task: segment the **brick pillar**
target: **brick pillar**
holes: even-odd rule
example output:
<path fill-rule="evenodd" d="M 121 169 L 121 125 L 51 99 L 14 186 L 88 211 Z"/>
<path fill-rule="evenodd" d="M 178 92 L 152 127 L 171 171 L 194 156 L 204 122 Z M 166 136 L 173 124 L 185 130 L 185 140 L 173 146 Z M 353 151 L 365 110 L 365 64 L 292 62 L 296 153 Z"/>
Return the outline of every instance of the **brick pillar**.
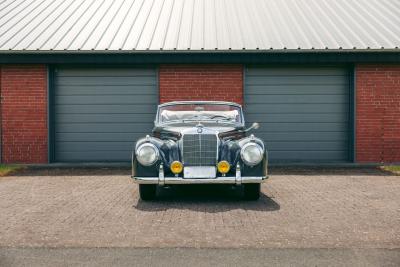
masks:
<path fill-rule="evenodd" d="M 160 103 L 181 100 L 210 100 L 229 101 L 243 104 L 243 65 L 181 65 L 161 65 L 159 71 Z"/>
<path fill-rule="evenodd" d="M 387 163 L 394 162 L 400 162 L 400 65 L 358 65 L 356 68 L 356 131 L 356 158 L 357 162 L 383 162 Z"/>
<path fill-rule="evenodd" d="M 2 163 L 48 163 L 48 158 L 47 154 L 48 148 L 47 109 L 47 69 L 45 65 L 2 65 L 1 70 L 0 88 L 1 92 L 2 136 Z"/>

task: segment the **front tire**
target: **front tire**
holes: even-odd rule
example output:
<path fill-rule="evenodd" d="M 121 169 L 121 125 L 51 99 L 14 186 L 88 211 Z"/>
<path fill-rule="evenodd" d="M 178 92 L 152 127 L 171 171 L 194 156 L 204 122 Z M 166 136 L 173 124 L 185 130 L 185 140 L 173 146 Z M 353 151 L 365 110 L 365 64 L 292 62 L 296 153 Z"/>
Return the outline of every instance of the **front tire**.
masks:
<path fill-rule="evenodd" d="M 140 197 L 141 199 L 146 201 L 147 200 L 154 200 L 156 196 L 156 193 L 157 185 L 155 185 L 149 184 L 151 185 L 145 184 L 139 184 L 139 191 Z"/>
<path fill-rule="evenodd" d="M 247 200 L 258 200 L 260 197 L 260 191 L 261 185 L 258 183 L 254 184 L 245 184 L 243 185 L 244 199 Z"/>

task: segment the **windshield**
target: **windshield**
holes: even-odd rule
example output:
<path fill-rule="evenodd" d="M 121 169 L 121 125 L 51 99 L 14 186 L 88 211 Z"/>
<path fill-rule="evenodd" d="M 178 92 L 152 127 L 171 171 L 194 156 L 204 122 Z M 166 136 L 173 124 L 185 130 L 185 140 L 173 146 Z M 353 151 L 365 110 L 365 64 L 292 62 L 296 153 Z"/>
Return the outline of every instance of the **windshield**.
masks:
<path fill-rule="evenodd" d="M 183 104 L 178 104 L 163 106 L 159 108 L 158 117 L 159 123 L 179 122 L 196 121 L 204 121 L 220 123 L 242 123 L 241 112 L 241 108 L 237 106 L 226 104 L 192 103 L 188 104 L 182 103 Z"/>

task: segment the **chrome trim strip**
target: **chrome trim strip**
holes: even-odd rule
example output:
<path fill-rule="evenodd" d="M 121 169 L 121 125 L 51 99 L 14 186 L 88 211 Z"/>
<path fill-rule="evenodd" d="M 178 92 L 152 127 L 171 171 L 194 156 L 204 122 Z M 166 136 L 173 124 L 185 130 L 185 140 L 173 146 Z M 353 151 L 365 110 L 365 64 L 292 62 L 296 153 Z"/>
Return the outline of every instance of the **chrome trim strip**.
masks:
<path fill-rule="evenodd" d="M 165 183 L 164 168 L 162 163 L 161 165 L 160 163 L 159 171 L 158 184 L 162 186 L 162 185 L 166 184 Z"/>
<path fill-rule="evenodd" d="M 183 184 L 237 184 L 238 178 L 233 176 L 229 177 L 225 176 L 225 177 L 212 178 L 206 179 L 187 179 L 179 177 L 164 177 L 163 180 L 164 181 L 162 185 Z M 140 184 L 156 184 L 161 185 L 159 182 L 161 178 L 157 177 L 132 177 L 135 183 Z M 252 183 L 262 183 L 269 177 L 240 177 L 241 184 Z"/>
<path fill-rule="evenodd" d="M 242 184 L 241 169 L 240 169 L 241 167 L 239 161 L 236 166 L 235 181 L 237 185 L 238 185 Z"/>
<path fill-rule="evenodd" d="M 269 163 L 268 161 L 269 159 L 268 150 L 265 149 L 265 154 L 264 169 L 264 175 L 267 176 L 268 176 L 268 167 Z"/>
<path fill-rule="evenodd" d="M 131 173 L 132 177 L 135 176 L 134 169 L 135 152 L 136 151 L 132 151 L 131 160 Z"/>

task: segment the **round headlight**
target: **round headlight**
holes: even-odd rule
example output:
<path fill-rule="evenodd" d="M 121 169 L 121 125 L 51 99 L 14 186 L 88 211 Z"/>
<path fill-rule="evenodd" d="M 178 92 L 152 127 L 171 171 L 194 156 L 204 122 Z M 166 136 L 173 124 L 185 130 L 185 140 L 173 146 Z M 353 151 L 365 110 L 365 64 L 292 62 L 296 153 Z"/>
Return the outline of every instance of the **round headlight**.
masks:
<path fill-rule="evenodd" d="M 255 143 L 248 143 L 244 145 L 241 150 L 241 157 L 245 164 L 248 165 L 252 166 L 256 165 L 262 161 L 263 155 L 263 148 L 259 145 Z"/>
<path fill-rule="evenodd" d="M 136 149 L 136 156 L 139 163 L 145 166 L 149 166 L 154 164 L 159 158 L 159 153 L 158 149 L 152 144 L 150 143 L 146 143 L 141 145 Z"/>

